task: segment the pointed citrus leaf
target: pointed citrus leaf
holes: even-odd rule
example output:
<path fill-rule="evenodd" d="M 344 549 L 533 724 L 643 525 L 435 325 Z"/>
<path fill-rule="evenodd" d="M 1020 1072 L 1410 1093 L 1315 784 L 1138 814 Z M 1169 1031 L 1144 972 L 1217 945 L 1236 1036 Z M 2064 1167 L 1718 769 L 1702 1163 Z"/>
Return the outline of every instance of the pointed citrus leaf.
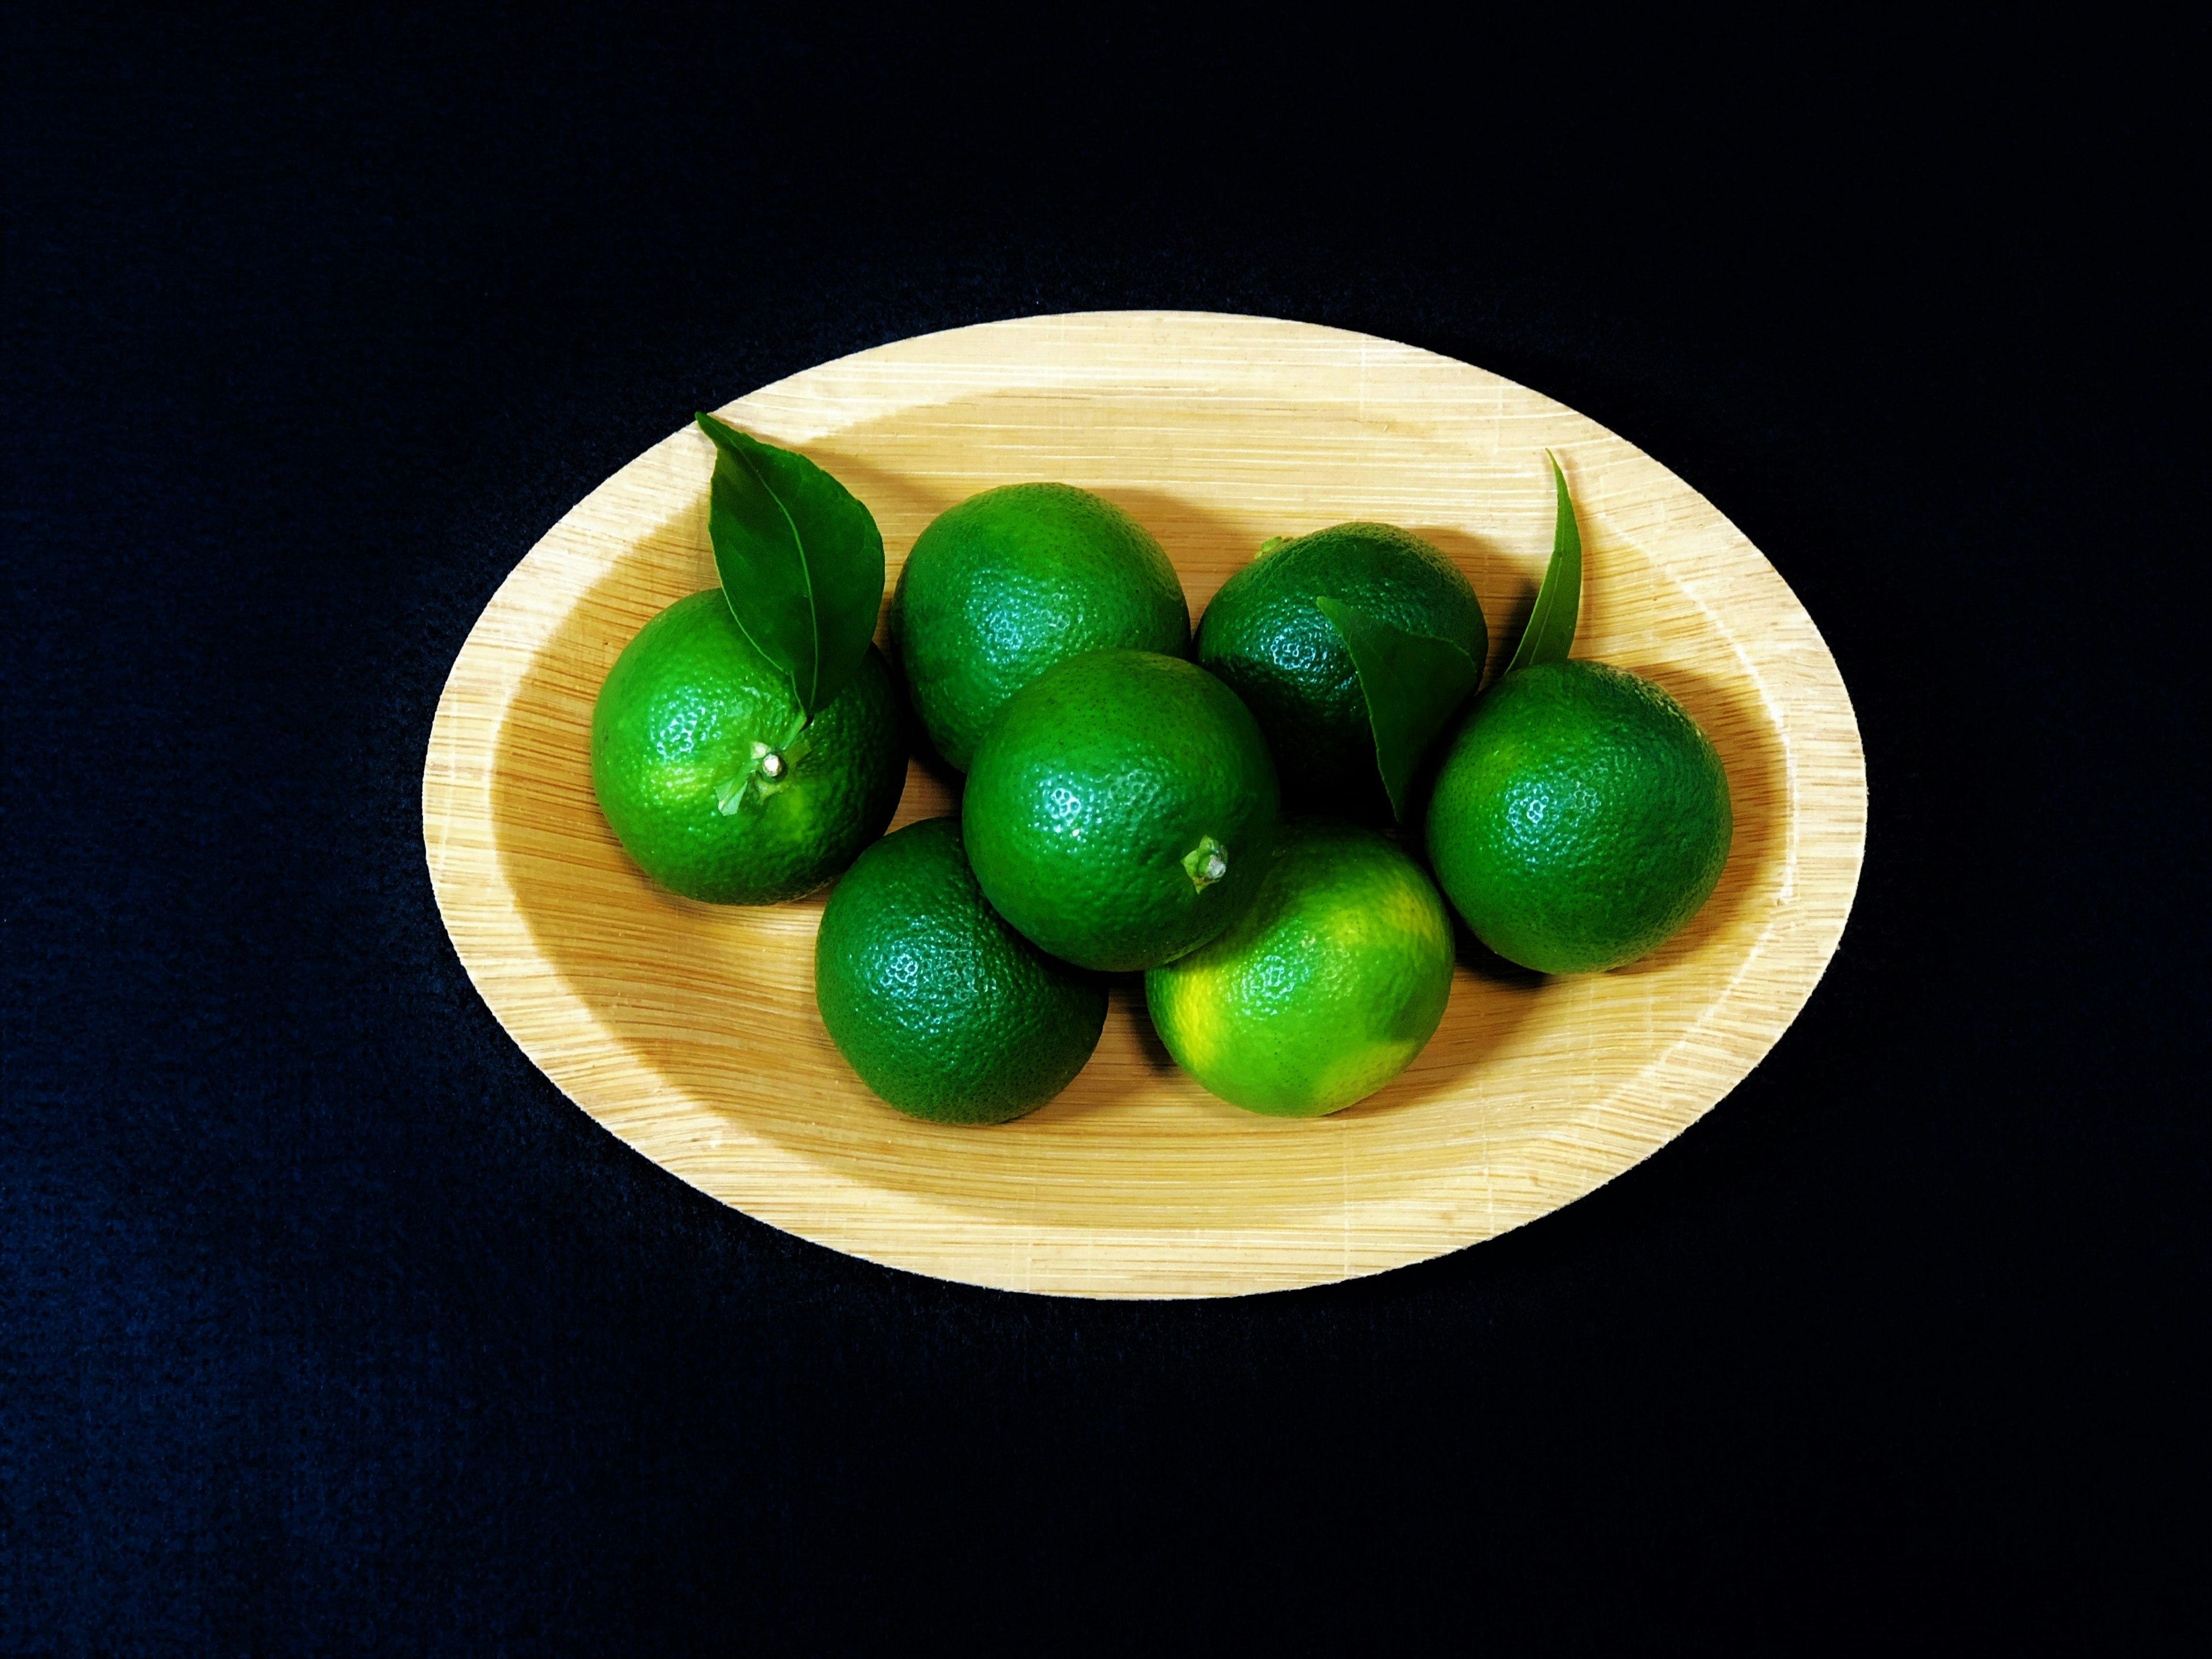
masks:
<path fill-rule="evenodd" d="M 1553 549 L 1528 623 L 1505 672 L 1510 673 L 1538 663 L 1565 660 L 1571 652 L 1578 617 L 1583 561 L 1582 542 L 1568 487 L 1557 461 L 1547 453 L 1555 478 L 1556 506 Z"/>
<path fill-rule="evenodd" d="M 1411 794 L 1422 758 L 1440 732 L 1480 682 L 1482 665 L 1460 647 L 1448 641 L 1403 630 L 1360 609 L 1331 598 L 1316 596 L 1315 603 L 1344 639 L 1358 674 L 1374 738 L 1378 768 L 1395 817 L 1402 823 L 1412 807 Z"/>
<path fill-rule="evenodd" d="M 696 420 L 717 448 L 709 501 L 709 533 L 724 595 L 738 625 L 758 649 L 788 678 L 799 702 L 810 716 L 827 706 L 857 671 L 875 629 L 885 581 L 882 538 L 870 511 L 826 471 L 801 454 L 762 442 L 702 412 Z"/>

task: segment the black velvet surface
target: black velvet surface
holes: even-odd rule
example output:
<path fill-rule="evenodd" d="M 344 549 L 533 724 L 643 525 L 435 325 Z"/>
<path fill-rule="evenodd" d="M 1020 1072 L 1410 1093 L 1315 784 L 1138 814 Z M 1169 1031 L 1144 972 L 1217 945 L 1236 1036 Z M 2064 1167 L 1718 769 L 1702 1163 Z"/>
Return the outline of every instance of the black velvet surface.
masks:
<path fill-rule="evenodd" d="M 953 1643 L 1380 1645 L 1440 1615 L 1460 1640 L 1508 1651 L 2130 1650 L 2185 1612 L 2203 1534 L 2186 1344 L 2204 1296 L 2203 708 L 2186 570 L 2202 556 L 2200 434 L 2170 407 L 2196 359 L 2162 157 L 2190 148 L 2150 48 L 2119 118 L 2091 112 L 2108 80 L 2078 53 L 2008 65 L 1922 40 L 1912 74 L 1873 79 L 1879 40 L 1775 60 L 1756 76 L 1647 76 L 1656 42 L 1531 46 L 1269 26 L 1265 46 L 1175 21 L 792 31 L 605 10 L 444 15 L 28 8 L 6 21 L 4 1091 L 0 1165 L 0 1649 L 13 1653 L 593 1653 Z M 1625 434 L 1704 491 L 1765 550 L 1820 623 L 1851 689 L 1869 752 L 1873 830 L 1850 930 L 1812 1005 L 1754 1075 L 1679 1142 L 1585 1200 L 1479 1249 L 1346 1286 L 1192 1305 L 1090 1305 L 945 1285 L 834 1255 L 713 1204 L 604 1133 L 532 1068 L 473 994 L 439 922 L 420 849 L 419 771 L 443 675 L 497 582 L 562 511 L 694 410 L 849 350 L 951 325 L 1060 310 L 1155 306 L 1287 315 L 1409 341 L 1529 383 Z"/>

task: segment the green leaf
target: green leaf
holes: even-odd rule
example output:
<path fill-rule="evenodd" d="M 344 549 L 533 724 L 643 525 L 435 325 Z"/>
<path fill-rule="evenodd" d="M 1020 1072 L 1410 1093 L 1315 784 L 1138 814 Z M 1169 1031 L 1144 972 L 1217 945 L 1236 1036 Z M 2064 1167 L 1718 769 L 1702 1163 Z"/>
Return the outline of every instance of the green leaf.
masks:
<path fill-rule="evenodd" d="M 1451 641 L 1403 630 L 1357 607 L 1330 598 L 1316 596 L 1315 603 L 1343 638 L 1358 671 L 1375 741 L 1378 768 L 1396 818 L 1402 823 L 1412 805 L 1411 793 L 1422 757 L 1452 715 L 1480 682 L 1481 665 Z"/>
<path fill-rule="evenodd" d="M 759 441 L 703 411 L 695 418 L 717 447 L 709 501 L 709 532 L 723 592 L 737 623 L 754 645 L 788 678 L 799 704 L 809 716 L 828 706 L 860 665 L 876 627 L 884 583 L 884 559 L 880 533 L 870 511 L 831 476 L 802 455 Z"/>
<path fill-rule="evenodd" d="M 1582 580 L 1582 542 L 1566 482 L 1555 458 L 1547 455 L 1555 478 L 1556 509 L 1553 550 L 1528 623 L 1505 672 L 1510 673 L 1536 664 L 1565 660 L 1570 653 L 1577 626 Z"/>

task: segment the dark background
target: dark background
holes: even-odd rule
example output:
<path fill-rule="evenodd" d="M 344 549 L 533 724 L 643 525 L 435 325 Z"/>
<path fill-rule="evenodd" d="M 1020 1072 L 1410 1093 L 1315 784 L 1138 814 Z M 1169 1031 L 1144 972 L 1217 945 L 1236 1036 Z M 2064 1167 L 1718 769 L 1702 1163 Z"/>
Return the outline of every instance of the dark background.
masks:
<path fill-rule="evenodd" d="M 2110 63 L 2080 40 L 1606 39 L 1583 17 L 1532 36 L 1380 34 L 1370 18 L 1200 35 L 1177 16 L 804 32 L 616 10 L 356 16 L 304 5 L 270 14 L 9 7 L 5 63 L 5 1098 L 0 1145 L 0 1650 L 26 1653 L 690 1652 L 772 1642 L 1266 1643 L 1302 1652 L 1402 1636 L 1426 1614 L 1499 1651 L 2145 1650 L 2202 1570 L 2201 1387 L 2185 1340 L 2205 1307 L 2203 726 L 2187 571 L 2203 561 L 2201 448 L 2174 400 L 2202 374 L 2181 157 L 2203 147 L 2168 43 L 2133 33 Z M 1361 1284 L 1202 1305 L 1086 1305 L 942 1285 L 843 1259 L 721 1209 L 616 1143 L 537 1073 L 474 995 L 439 924 L 419 845 L 420 760 L 442 677 L 496 583 L 562 511 L 699 408 L 850 350 L 948 325 L 1093 307 L 1257 312 L 1372 331 L 1486 366 L 1571 404 L 1674 467 L 1763 548 L 1820 623 L 1853 693 L 1869 754 L 1873 829 L 1844 945 L 1796 1026 L 1720 1109 L 1644 1167 L 1515 1236 Z"/>

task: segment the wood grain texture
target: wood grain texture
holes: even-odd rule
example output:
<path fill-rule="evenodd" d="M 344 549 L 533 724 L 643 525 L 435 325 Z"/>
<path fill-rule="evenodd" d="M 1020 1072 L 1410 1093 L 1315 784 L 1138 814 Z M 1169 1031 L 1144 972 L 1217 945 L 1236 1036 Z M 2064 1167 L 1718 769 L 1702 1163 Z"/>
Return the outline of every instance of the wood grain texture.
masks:
<path fill-rule="evenodd" d="M 1527 616 L 1551 541 L 1552 491 L 1543 450 L 1559 454 L 1581 505 L 1588 572 L 1577 654 L 1620 664 L 1664 684 L 1712 736 L 1729 773 L 1738 826 L 1727 872 L 1703 912 L 1655 957 L 1610 974 L 1547 981 L 1461 966 L 1443 1028 L 1395 1084 L 1342 1115 L 1309 1122 L 1260 1118 L 1218 1102 L 1179 1073 L 1146 1024 L 1139 986 L 1117 986 L 1101 1047 L 1074 1086 L 1033 1116 L 991 1129 L 939 1127 L 907 1120 L 871 1097 L 833 1050 L 813 1005 L 811 951 L 823 900 L 758 909 L 698 905 L 657 890 L 627 861 L 596 810 L 588 777 L 587 727 L 597 687 L 621 647 L 660 607 L 715 581 L 704 522 L 712 450 L 696 429 L 680 430 L 622 470 L 562 519 L 499 588 L 457 659 L 434 724 L 422 787 L 427 859 L 446 923 L 475 986 L 532 1060 L 601 1124 L 672 1173 L 767 1223 L 867 1260 L 977 1285 L 1094 1297 L 1219 1296 L 1322 1283 L 1421 1260 L 1487 1238 L 1580 1197 L 1676 1136 L 1751 1071 L 1804 1004 L 1840 939 L 1862 865 L 1866 803 L 1863 750 L 1845 688 L 1815 626 L 1771 566 L 1710 503 L 1638 450 L 1557 403 L 1480 369 L 1395 343 L 1303 324 L 1201 313 L 1112 313 L 1026 319 L 904 341 L 811 369 L 724 408 L 732 424 L 812 456 L 874 510 L 893 569 L 933 515 L 981 488 L 1035 478 L 1080 483 L 1123 505 L 1156 532 L 1181 571 L 1194 615 L 1265 538 L 1364 517 L 1414 528 L 1460 562 L 1492 618 L 1494 672 Z M 915 767 L 897 823 L 951 811 L 945 787 Z"/>

